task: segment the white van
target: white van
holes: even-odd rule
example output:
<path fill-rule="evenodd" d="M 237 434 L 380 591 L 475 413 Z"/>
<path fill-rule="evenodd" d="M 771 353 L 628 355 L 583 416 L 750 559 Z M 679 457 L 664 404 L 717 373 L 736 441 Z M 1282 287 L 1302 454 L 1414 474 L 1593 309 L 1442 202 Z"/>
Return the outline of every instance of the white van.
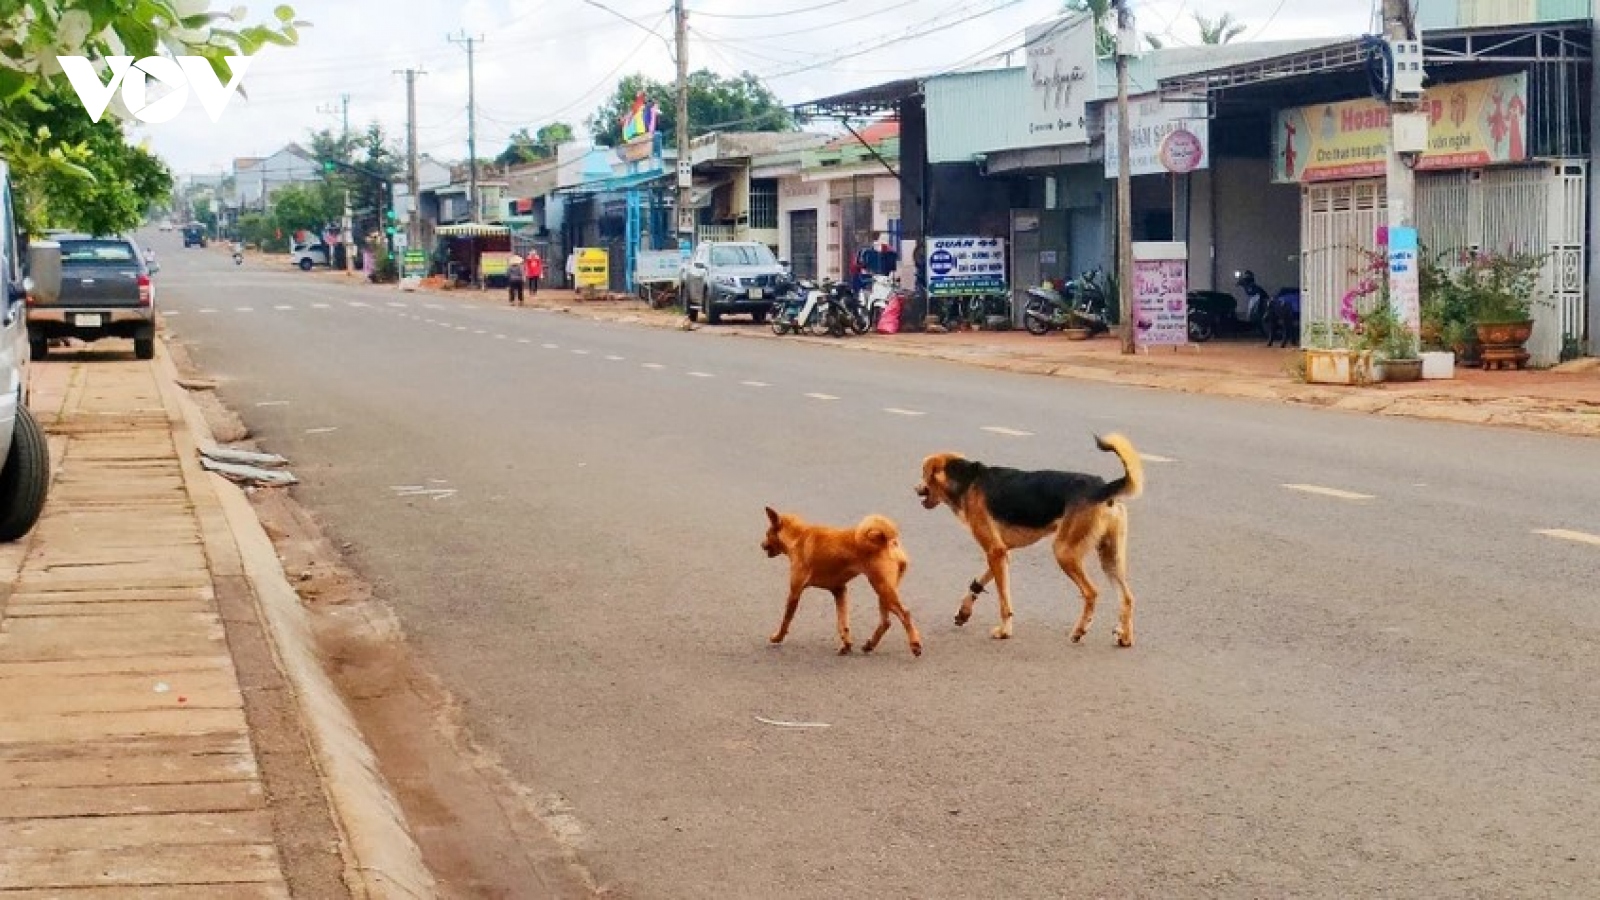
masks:
<path fill-rule="evenodd" d="M 39 241 L 31 251 L 38 263 L 25 262 L 22 255 L 23 242 L 15 212 L 7 163 L 0 159 L 0 306 L 4 306 L 0 327 L 0 415 L 0 542 L 14 542 L 27 534 L 36 523 L 44 505 L 50 480 L 49 455 L 45 435 L 27 407 L 30 351 L 25 310 L 30 290 L 51 296 L 59 292 L 60 274 L 59 246 L 50 241 Z M 41 282 L 36 284 L 30 274 L 37 274 Z"/>

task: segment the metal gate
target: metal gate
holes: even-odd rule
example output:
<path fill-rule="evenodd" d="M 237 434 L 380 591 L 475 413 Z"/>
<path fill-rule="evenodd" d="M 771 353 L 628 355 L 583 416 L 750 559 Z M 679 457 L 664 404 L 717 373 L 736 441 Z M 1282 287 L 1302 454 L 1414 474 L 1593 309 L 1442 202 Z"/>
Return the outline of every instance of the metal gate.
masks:
<path fill-rule="evenodd" d="M 790 257 L 791 269 L 796 276 L 814 280 L 818 278 L 817 264 L 818 246 L 818 214 L 816 209 L 790 211 L 789 215 Z"/>
<path fill-rule="evenodd" d="M 838 218 L 840 238 L 838 262 L 841 281 L 848 281 L 856 254 L 861 249 L 873 245 L 873 196 L 869 193 L 862 195 L 852 195 L 833 201 L 838 204 Z"/>
<path fill-rule="evenodd" d="M 1547 254 L 1539 291 L 1532 305 L 1534 332 L 1527 344 L 1531 364 L 1545 367 L 1559 362 L 1565 346 L 1584 337 L 1586 166 L 1581 161 L 1554 161 L 1539 165 L 1420 175 L 1417 186 L 1419 235 L 1430 255 L 1445 251 L 1447 260 L 1463 250 Z"/>
<path fill-rule="evenodd" d="M 1320 324 L 1325 327 L 1340 321 L 1340 301 L 1361 279 L 1366 260 L 1360 251 L 1376 247 L 1377 228 L 1387 220 L 1385 179 L 1310 184 L 1303 187 L 1301 238 L 1302 341 L 1306 340 L 1313 326 Z"/>

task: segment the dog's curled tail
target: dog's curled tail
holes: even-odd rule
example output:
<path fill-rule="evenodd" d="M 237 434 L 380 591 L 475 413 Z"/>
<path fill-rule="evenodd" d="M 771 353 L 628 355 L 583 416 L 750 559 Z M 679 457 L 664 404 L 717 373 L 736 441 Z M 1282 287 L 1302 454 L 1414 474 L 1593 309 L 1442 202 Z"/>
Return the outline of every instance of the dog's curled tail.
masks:
<path fill-rule="evenodd" d="M 880 515 L 872 514 L 863 518 L 856 528 L 859 536 L 868 542 L 880 547 L 888 547 L 898 542 L 899 534 L 895 523 L 886 517 Z"/>
<path fill-rule="evenodd" d="M 1101 499 L 1108 501 L 1120 498 L 1133 498 L 1141 495 L 1144 484 L 1142 458 L 1129 440 L 1118 432 L 1102 437 L 1096 436 L 1096 444 L 1100 450 L 1115 453 L 1125 467 L 1125 475 L 1107 484 L 1101 495 Z"/>

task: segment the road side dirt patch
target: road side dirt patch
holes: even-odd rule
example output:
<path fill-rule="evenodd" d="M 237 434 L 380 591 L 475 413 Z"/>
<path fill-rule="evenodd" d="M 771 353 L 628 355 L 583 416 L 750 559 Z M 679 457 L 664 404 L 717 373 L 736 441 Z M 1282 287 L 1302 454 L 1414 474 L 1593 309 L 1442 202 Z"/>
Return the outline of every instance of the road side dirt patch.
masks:
<path fill-rule="evenodd" d="M 538 811 L 538 802 L 466 733 L 457 703 L 409 645 L 391 609 L 347 563 L 314 514 L 282 488 L 250 489 L 250 501 L 275 547 L 287 576 L 309 611 L 324 664 L 374 752 L 444 897 L 622 898 L 621 891 L 596 886 L 574 850 L 563 844 Z M 197 388 L 191 391 L 219 440 L 244 441 L 249 431 L 209 388 L 179 347 L 172 354 L 181 374 Z"/>

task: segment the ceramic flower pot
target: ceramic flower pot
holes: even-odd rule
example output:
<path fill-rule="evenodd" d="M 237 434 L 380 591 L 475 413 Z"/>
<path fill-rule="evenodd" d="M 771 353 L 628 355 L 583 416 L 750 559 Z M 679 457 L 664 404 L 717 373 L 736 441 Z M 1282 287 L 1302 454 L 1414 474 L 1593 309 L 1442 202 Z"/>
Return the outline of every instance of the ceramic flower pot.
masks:
<path fill-rule="evenodd" d="M 1420 380 L 1422 376 L 1423 360 L 1419 359 L 1389 359 L 1384 362 L 1384 381 L 1389 382 L 1407 382 Z"/>
<path fill-rule="evenodd" d="M 1523 348 L 1523 344 L 1532 336 L 1533 321 L 1527 321 L 1496 323 L 1479 323 L 1474 327 L 1481 347 L 1482 364 L 1485 369 L 1498 369 L 1508 367 L 1518 369 L 1523 368 L 1530 356 Z"/>

